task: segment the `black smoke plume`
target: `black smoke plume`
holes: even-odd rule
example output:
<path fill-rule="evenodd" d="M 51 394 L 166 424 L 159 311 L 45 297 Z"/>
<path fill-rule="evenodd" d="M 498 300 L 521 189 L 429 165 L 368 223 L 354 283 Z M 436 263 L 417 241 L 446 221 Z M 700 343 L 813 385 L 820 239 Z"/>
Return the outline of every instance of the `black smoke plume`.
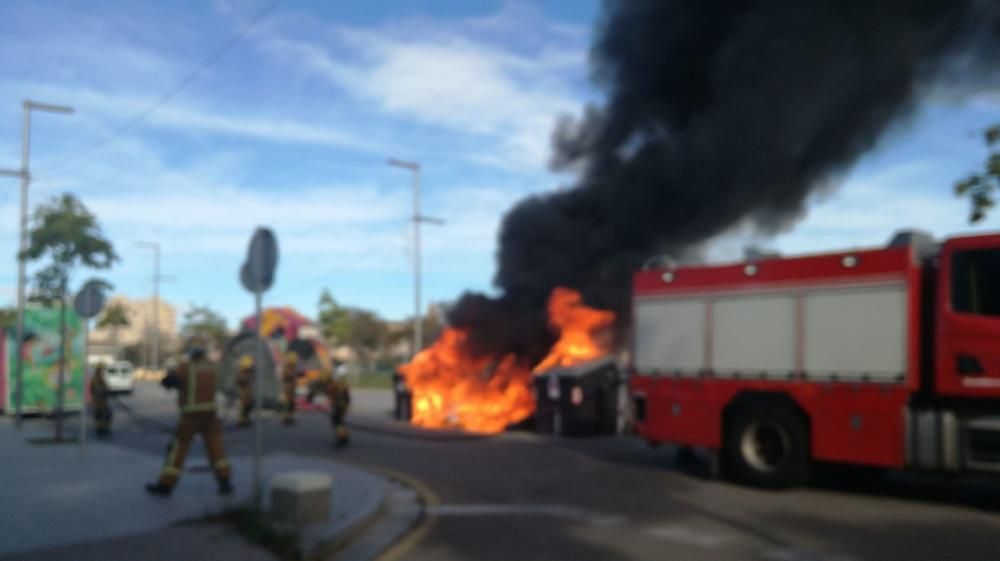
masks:
<path fill-rule="evenodd" d="M 469 328 L 477 352 L 516 352 L 530 362 L 544 353 L 553 340 L 546 327 L 545 302 L 554 286 L 580 289 L 589 304 L 614 310 L 627 323 L 630 275 L 652 254 L 665 252 L 677 256 L 736 225 L 746 225 L 763 234 L 777 233 L 800 217 L 810 194 L 834 183 L 839 174 L 914 110 L 915 105 L 945 79 L 949 89 L 975 86 L 996 70 L 1000 17 L 999 0 L 607 0 L 591 52 L 593 80 L 608 93 L 606 106 L 588 108 L 580 120 L 562 119 L 554 133 L 554 167 L 579 171 L 579 182 L 571 188 L 522 200 L 505 216 L 500 235 L 496 284 L 503 292 L 498 299 L 466 294 L 451 312 L 452 325 Z"/>

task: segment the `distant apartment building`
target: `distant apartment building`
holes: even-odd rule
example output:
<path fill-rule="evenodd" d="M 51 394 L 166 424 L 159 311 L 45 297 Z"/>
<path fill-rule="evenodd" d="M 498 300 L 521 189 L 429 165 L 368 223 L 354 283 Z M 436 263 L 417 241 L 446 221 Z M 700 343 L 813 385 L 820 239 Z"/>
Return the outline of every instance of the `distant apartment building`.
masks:
<path fill-rule="evenodd" d="M 95 326 L 90 333 L 90 342 L 95 352 L 105 351 L 111 354 L 121 348 L 141 343 L 148 343 L 158 332 L 161 342 L 171 342 L 177 339 L 177 314 L 174 306 L 160 299 L 155 307 L 153 298 L 139 299 L 131 299 L 124 296 L 116 296 L 109 299 L 105 309 L 117 303 L 125 307 L 128 325 L 115 328 L 111 327 L 95 327 L 102 316 L 98 316 Z"/>

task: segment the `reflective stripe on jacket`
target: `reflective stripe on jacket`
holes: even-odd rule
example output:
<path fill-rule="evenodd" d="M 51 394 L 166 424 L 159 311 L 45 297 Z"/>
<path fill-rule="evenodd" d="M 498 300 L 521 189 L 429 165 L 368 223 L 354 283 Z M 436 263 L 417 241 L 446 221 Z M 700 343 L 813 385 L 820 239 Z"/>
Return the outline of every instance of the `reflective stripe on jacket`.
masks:
<path fill-rule="evenodd" d="M 178 394 L 180 409 L 184 413 L 215 412 L 216 408 L 215 396 L 216 390 L 216 373 L 215 366 L 207 361 L 198 361 L 187 365 L 180 366 L 177 373 L 180 380 L 180 386 Z"/>

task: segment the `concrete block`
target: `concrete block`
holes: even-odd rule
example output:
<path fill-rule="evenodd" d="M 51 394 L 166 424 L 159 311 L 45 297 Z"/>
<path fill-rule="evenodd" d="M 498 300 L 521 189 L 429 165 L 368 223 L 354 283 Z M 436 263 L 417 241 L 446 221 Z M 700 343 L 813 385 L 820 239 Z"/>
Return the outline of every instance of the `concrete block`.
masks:
<path fill-rule="evenodd" d="M 279 523 L 299 528 L 311 524 L 328 521 L 330 517 L 330 497 L 332 482 L 332 477 L 324 473 L 300 471 L 278 473 L 271 479 L 270 496 L 270 511 L 272 519 Z"/>

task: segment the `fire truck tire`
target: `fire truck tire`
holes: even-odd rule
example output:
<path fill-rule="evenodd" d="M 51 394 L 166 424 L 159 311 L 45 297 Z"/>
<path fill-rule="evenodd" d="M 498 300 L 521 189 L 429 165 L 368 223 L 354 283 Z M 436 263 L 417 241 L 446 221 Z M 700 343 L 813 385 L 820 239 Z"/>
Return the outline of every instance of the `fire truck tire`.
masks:
<path fill-rule="evenodd" d="M 767 488 L 786 488 L 805 484 L 810 468 L 808 431 L 804 422 L 796 412 L 788 408 L 770 404 L 740 408 L 733 413 L 727 431 L 723 450 L 726 469 L 729 476 L 740 483 Z"/>

